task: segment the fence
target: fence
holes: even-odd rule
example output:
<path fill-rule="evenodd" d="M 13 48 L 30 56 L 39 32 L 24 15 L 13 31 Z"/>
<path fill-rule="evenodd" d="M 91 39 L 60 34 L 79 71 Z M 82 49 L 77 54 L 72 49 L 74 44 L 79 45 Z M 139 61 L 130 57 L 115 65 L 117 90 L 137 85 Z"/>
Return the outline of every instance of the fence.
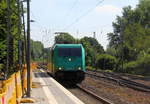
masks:
<path fill-rule="evenodd" d="M 2 85 L 0 89 L 0 104 L 18 104 L 23 95 L 27 94 L 26 93 L 27 85 L 27 70 L 26 65 L 23 65 L 23 69 L 21 73 L 21 71 L 19 71 L 11 75 L 8 79 L 1 82 Z M 36 69 L 36 63 L 32 63 L 31 66 L 31 73 L 32 71 L 32 70 Z M 30 80 L 31 84 L 31 88 L 32 86 L 32 76 Z"/>

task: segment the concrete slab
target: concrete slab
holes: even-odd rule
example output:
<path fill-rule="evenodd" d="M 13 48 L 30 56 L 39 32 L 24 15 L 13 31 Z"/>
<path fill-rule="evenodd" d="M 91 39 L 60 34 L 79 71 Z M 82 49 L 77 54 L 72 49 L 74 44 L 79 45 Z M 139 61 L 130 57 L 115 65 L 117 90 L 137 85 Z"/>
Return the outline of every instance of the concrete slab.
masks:
<path fill-rule="evenodd" d="M 70 92 L 61 85 L 46 73 L 45 72 L 41 70 L 43 72 L 34 72 L 33 75 L 33 82 L 41 83 L 40 84 L 40 86 L 36 88 L 33 88 L 31 93 L 33 94 L 31 95 L 36 101 L 37 102 L 33 104 L 85 104 L 81 101 Z M 31 103 L 27 103 L 25 104 L 29 104 Z"/>

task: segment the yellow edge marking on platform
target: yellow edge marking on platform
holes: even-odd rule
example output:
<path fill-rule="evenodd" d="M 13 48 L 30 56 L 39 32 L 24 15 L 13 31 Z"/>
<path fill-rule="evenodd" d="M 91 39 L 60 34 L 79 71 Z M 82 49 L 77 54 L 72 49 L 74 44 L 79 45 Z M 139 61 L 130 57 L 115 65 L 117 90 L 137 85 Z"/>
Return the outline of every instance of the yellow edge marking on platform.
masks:
<path fill-rule="evenodd" d="M 56 100 L 51 92 L 47 86 L 44 86 L 43 89 L 45 94 L 48 99 L 49 104 L 58 104 Z M 40 83 L 41 81 L 42 85 L 46 85 L 43 79 L 41 77 L 40 79 Z"/>
<path fill-rule="evenodd" d="M 81 101 L 70 92 L 63 87 L 62 85 L 57 82 L 52 78 L 50 78 L 51 81 L 56 84 L 56 86 L 62 90 L 69 98 L 77 104 L 85 104 Z M 45 72 L 43 70 L 40 71 Z"/>

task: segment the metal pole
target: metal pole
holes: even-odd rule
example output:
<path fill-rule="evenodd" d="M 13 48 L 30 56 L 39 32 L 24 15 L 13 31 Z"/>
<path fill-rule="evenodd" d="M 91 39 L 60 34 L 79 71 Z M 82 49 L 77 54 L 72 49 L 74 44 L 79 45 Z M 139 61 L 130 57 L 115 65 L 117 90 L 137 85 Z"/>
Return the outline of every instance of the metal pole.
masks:
<path fill-rule="evenodd" d="M 123 37 L 123 33 L 122 35 L 122 64 L 121 62 L 122 68 L 122 72 L 124 69 L 124 65 L 123 67 L 124 61 L 124 44 Z"/>
<path fill-rule="evenodd" d="M 27 63 L 27 97 L 30 97 L 31 93 L 30 95 L 30 89 L 31 91 L 30 86 L 30 0 L 27 0 L 27 61 L 26 59 Z"/>
<path fill-rule="evenodd" d="M 93 66 L 96 70 L 96 51 L 95 50 L 93 56 L 94 60 L 93 62 Z M 96 32 L 93 32 L 93 37 L 96 41 Z"/>
<path fill-rule="evenodd" d="M 43 57 L 42 62 L 44 66 L 44 49 L 43 47 L 42 52 Z M 44 35 L 42 37 L 42 43 L 45 43 L 43 41 Z M 45 33 L 46 33 L 46 32 L 45 31 Z"/>
<path fill-rule="evenodd" d="M 96 39 L 96 32 L 93 32 L 93 38 Z"/>
<path fill-rule="evenodd" d="M 124 42 L 123 29 L 123 23 L 121 21 L 121 33 L 122 37 L 121 42 L 122 51 L 121 58 L 121 62 L 122 72 L 124 69 L 124 65 L 123 67 L 124 61 Z"/>

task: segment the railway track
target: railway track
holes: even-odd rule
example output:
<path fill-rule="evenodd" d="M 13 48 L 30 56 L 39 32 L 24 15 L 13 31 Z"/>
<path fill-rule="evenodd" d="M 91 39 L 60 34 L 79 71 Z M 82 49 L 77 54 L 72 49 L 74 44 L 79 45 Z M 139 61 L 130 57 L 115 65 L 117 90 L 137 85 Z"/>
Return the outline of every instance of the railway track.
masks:
<path fill-rule="evenodd" d="M 104 72 L 87 71 L 86 74 L 87 75 L 91 77 L 101 78 L 109 80 L 117 83 L 122 86 L 125 86 L 131 88 L 135 90 L 146 92 L 150 92 L 150 86 L 147 86 L 145 85 L 131 80 L 123 78 L 120 76 L 112 73 Z"/>
<path fill-rule="evenodd" d="M 115 104 L 110 101 L 102 97 L 97 95 L 91 91 L 86 89 L 86 88 L 83 87 L 79 84 L 77 84 L 77 86 L 79 89 L 92 96 L 98 100 L 103 104 Z"/>
<path fill-rule="evenodd" d="M 82 84 L 74 84 L 73 82 L 67 81 L 60 81 L 58 82 L 72 93 L 86 104 L 113 104 L 115 103 L 111 102 L 111 100 L 106 99 L 98 95 L 92 91 L 86 88 L 87 87 L 89 86 L 82 86 Z"/>

